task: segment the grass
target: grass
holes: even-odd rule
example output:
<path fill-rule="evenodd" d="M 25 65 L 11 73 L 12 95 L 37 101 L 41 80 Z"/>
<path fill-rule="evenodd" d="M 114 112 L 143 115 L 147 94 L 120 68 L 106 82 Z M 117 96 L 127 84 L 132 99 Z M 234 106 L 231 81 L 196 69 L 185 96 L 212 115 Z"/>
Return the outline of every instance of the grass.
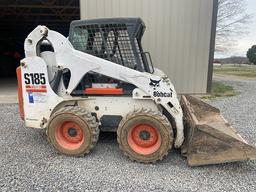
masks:
<path fill-rule="evenodd" d="M 244 77 L 251 78 L 256 78 L 256 66 L 252 65 L 223 65 L 219 67 L 214 67 L 214 74 L 221 75 L 228 75 Z"/>
<path fill-rule="evenodd" d="M 212 85 L 212 90 L 211 95 L 203 96 L 202 99 L 213 99 L 219 97 L 224 97 L 235 96 L 236 94 L 236 93 L 232 86 L 227 85 L 221 82 L 218 82 L 214 81 Z"/>

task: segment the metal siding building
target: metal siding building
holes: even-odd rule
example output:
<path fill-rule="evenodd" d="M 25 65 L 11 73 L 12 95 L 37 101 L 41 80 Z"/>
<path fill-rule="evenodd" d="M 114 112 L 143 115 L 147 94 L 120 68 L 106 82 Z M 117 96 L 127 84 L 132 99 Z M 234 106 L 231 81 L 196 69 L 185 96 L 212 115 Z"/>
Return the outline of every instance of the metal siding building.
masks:
<path fill-rule="evenodd" d="M 210 90 L 212 78 L 212 65 L 216 24 L 217 10 L 217 0 L 129 0 L 80 0 L 80 11 L 81 19 L 101 18 L 110 17 L 141 17 L 144 21 L 146 25 L 146 30 L 143 39 L 143 45 L 144 51 L 150 51 L 154 66 L 161 69 L 170 77 L 174 84 L 178 93 L 205 93 Z"/>

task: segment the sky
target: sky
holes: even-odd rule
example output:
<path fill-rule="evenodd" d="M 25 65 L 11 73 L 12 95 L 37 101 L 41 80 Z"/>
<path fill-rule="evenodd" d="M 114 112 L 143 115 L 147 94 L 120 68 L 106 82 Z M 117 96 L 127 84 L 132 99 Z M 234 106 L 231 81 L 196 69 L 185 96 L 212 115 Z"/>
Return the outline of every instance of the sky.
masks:
<path fill-rule="evenodd" d="M 246 56 L 246 53 L 247 51 L 251 46 L 256 44 L 256 0 L 246 0 L 247 2 L 247 10 L 248 14 L 252 14 L 251 22 L 248 26 L 248 29 L 249 33 L 242 37 L 238 37 L 237 39 L 237 43 L 234 48 L 234 50 L 224 53 L 221 54 L 215 53 L 215 58 L 220 57 L 239 56 Z"/>

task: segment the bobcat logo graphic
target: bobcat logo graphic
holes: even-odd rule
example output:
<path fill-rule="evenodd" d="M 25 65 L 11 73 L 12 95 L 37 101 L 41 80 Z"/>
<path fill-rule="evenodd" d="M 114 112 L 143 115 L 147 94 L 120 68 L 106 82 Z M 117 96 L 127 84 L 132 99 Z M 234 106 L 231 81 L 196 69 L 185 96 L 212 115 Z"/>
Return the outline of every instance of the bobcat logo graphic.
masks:
<path fill-rule="evenodd" d="M 161 80 L 162 79 L 158 80 L 154 80 L 150 78 L 150 82 L 149 85 L 153 87 L 159 87 L 159 84 Z"/>

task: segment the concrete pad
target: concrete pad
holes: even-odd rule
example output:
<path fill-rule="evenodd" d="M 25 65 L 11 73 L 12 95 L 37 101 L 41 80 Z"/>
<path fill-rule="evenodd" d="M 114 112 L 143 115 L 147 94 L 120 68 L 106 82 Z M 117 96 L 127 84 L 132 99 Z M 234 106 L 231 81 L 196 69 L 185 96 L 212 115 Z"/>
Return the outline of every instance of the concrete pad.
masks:
<path fill-rule="evenodd" d="M 15 77 L 11 78 L 4 78 L 0 79 L 0 103 L 18 103 L 17 86 L 17 81 Z"/>

